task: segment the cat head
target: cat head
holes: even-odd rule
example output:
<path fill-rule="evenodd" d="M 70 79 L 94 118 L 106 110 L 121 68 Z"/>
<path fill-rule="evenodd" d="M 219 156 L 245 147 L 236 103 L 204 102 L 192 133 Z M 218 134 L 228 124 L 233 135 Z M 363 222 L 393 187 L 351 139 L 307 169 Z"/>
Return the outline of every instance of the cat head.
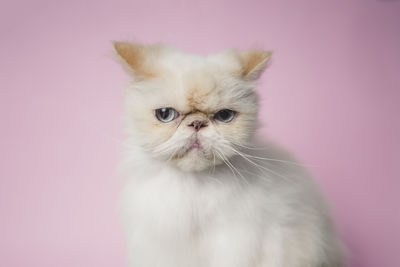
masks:
<path fill-rule="evenodd" d="M 217 54 L 204 57 L 186 54 L 168 46 L 158 45 L 147 46 L 124 42 L 114 42 L 114 49 L 120 62 L 133 77 L 133 81 L 126 91 L 126 108 L 129 126 L 135 141 L 153 158 L 163 160 L 185 171 L 200 171 L 220 164 L 236 154 L 237 149 L 245 145 L 256 129 L 258 107 L 257 96 L 253 89 L 256 81 L 266 67 L 271 54 L 270 52 L 254 50 L 244 52 L 235 50 L 230 50 Z"/>

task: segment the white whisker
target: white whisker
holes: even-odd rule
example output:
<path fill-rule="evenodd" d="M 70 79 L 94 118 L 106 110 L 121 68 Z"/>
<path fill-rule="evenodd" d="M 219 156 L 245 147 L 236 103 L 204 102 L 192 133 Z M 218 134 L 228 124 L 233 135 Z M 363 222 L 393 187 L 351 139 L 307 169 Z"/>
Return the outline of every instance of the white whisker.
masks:
<path fill-rule="evenodd" d="M 240 152 L 229 146 L 227 146 L 231 149 L 238 155 L 240 156 L 247 161 L 255 166 L 260 169 L 262 169 L 273 174 L 286 180 L 288 180 L 288 178 L 268 168 L 258 164 L 251 160 Z"/>
<path fill-rule="evenodd" d="M 221 153 L 216 150 L 215 153 L 216 151 L 216 153 L 220 158 L 229 168 L 237 181 L 238 179 L 238 178 L 235 173 L 231 166 L 229 165 L 223 156 L 224 155 L 219 154 Z"/>
<path fill-rule="evenodd" d="M 235 171 L 236 171 L 237 174 L 239 174 L 239 176 L 243 179 L 241 180 L 247 184 L 248 184 L 248 182 L 247 180 L 242 174 L 229 160 L 222 152 L 223 151 L 219 151 L 221 154 L 223 158 L 223 160 L 226 164 L 229 167 Z"/>
<path fill-rule="evenodd" d="M 298 166 L 305 166 L 303 167 L 312 166 L 316 166 L 314 165 L 306 164 L 302 164 L 297 162 L 284 160 L 272 158 L 263 157 L 255 156 L 245 153 L 242 150 L 241 153 L 242 153 L 248 157 L 259 160 L 268 161 L 278 162 L 290 164 Z M 234 143 L 231 142 L 232 145 L 242 147 L 248 149 L 253 149 L 251 148 Z M 259 150 L 262 150 L 266 148 L 264 148 L 259 148 Z M 258 150 L 256 147 L 254 150 Z"/>

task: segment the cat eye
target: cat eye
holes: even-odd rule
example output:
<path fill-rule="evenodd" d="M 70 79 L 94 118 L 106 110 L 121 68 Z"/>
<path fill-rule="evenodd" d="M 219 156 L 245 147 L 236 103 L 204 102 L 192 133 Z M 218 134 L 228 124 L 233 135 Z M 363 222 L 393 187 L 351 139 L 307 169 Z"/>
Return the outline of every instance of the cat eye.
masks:
<path fill-rule="evenodd" d="M 158 120 L 165 123 L 170 122 L 177 118 L 179 115 L 179 113 L 175 110 L 172 108 L 161 108 L 155 110 L 155 114 Z"/>
<path fill-rule="evenodd" d="M 214 114 L 214 119 L 222 122 L 227 123 L 231 121 L 232 121 L 235 116 L 237 112 L 229 109 L 223 109 Z"/>

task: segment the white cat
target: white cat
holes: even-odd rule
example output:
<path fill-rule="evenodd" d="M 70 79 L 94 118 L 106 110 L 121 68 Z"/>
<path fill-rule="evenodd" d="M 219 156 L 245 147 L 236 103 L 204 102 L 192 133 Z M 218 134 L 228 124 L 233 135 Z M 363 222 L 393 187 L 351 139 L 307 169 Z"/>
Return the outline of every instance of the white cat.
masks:
<path fill-rule="evenodd" d="M 114 42 L 114 49 L 120 61 L 135 80 L 126 89 L 126 106 L 128 126 L 127 148 L 123 165 L 128 177 L 122 199 L 122 209 L 126 230 L 130 266 L 138 267 L 345 267 L 340 243 L 336 236 L 324 201 L 306 171 L 281 149 L 265 142 L 258 142 L 254 135 L 257 125 L 258 102 L 255 91 L 256 81 L 266 67 L 270 53 L 263 51 L 241 51 L 231 50 L 205 57 L 185 54 L 172 48 L 160 45 L 146 46 L 123 42 Z"/>

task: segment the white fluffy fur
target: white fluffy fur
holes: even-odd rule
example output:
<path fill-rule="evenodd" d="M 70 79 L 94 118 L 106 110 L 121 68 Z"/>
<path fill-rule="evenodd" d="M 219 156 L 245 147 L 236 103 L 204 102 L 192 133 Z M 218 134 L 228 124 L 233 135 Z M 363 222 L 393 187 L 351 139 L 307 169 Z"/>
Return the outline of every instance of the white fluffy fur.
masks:
<path fill-rule="evenodd" d="M 268 55 L 256 51 L 252 55 L 232 50 L 216 55 L 201 57 L 185 54 L 170 48 L 159 46 L 146 47 L 116 42 L 115 49 L 125 67 L 134 75 L 135 81 L 127 88 L 126 101 L 128 128 L 127 148 L 123 165 L 128 179 L 122 195 L 122 211 L 124 218 L 130 267 L 344 267 L 340 243 L 337 239 L 324 201 L 307 173 L 293 158 L 281 149 L 266 142 L 257 141 L 253 134 L 257 126 L 257 99 L 254 89 L 256 80 L 265 67 Z M 174 122 L 163 124 L 154 117 L 154 110 L 163 107 L 173 107 L 182 114 Z M 238 111 L 237 117 L 230 123 L 215 122 L 211 115 L 224 107 Z M 210 125 L 197 132 L 187 124 L 198 118 L 207 120 Z M 192 149 L 195 139 L 201 144 L 201 149 Z M 133 63 L 132 60 L 141 60 L 140 64 Z"/>

